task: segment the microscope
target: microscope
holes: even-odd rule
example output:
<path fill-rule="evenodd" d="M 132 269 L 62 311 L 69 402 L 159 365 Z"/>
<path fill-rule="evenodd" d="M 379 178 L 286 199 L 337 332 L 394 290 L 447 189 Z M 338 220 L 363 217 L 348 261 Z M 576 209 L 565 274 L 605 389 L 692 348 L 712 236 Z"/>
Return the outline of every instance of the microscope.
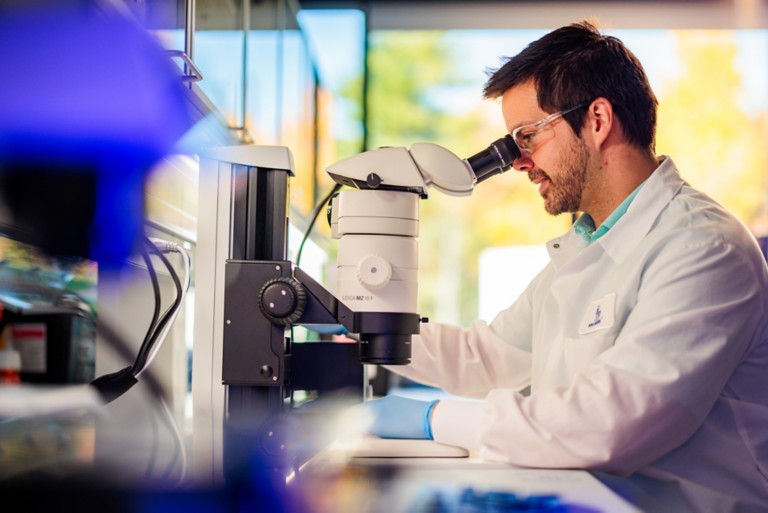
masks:
<path fill-rule="evenodd" d="M 460 159 L 447 149 L 432 143 L 415 143 L 408 149 L 401 147 L 385 147 L 359 154 L 332 165 L 326 170 L 335 182 L 350 187 L 333 198 L 331 206 L 331 237 L 338 240 L 337 274 L 337 295 L 343 305 L 356 313 L 351 326 L 339 319 L 351 333 L 359 334 L 359 361 L 365 364 L 403 365 L 411 362 L 411 335 L 418 333 L 419 318 L 417 308 L 419 201 L 427 198 L 427 191 L 430 187 L 446 194 L 459 196 L 470 195 L 475 184 L 508 169 L 519 154 L 510 135 L 496 141 L 483 151 L 466 160 Z"/>
<path fill-rule="evenodd" d="M 335 182 L 345 187 L 330 201 L 331 236 L 338 240 L 337 291 L 333 294 L 285 257 L 287 177 L 292 170 L 260 169 L 247 187 L 250 207 L 234 207 L 232 211 L 245 210 L 252 219 L 263 218 L 245 231 L 242 240 L 262 240 L 260 248 L 230 252 L 238 257 L 226 260 L 224 295 L 222 374 L 227 399 L 224 458 L 234 462 L 243 457 L 242 444 L 252 444 L 255 439 L 263 455 L 276 462 L 275 469 L 284 463 L 290 443 L 284 414 L 296 390 L 329 391 L 363 385 L 363 364 L 406 365 L 411 361 L 411 339 L 425 320 L 417 312 L 419 200 L 427 198 L 429 187 L 450 195 L 470 195 L 476 184 L 509 169 L 520 154 L 510 134 L 465 160 L 437 144 L 419 143 L 406 147 L 384 147 L 354 155 L 326 168 Z M 341 326 L 357 344 L 327 342 L 293 343 L 289 335 L 292 326 Z M 256 204 L 269 208 L 266 213 L 257 209 Z"/>

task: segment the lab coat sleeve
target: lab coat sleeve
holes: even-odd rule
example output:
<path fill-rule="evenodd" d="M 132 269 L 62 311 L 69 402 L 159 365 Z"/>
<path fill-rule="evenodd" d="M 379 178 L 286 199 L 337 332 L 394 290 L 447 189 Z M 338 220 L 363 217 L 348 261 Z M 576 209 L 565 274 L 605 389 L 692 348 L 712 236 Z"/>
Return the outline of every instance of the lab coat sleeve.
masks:
<path fill-rule="evenodd" d="M 452 394 L 468 397 L 483 398 L 494 388 L 522 389 L 530 385 L 531 353 L 530 347 L 531 335 L 531 298 L 535 285 L 535 280 L 509 308 L 499 314 L 490 325 L 482 321 L 476 321 L 466 328 L 437 323 L 422 324 L 420 336 L 413 336 L 411 365 L 387 367 L 392 371 L 421 383 L 438 387 Z"/>
<path fill-rule="evenodd" d="M 478 451 L 482 457 L 528 467 L 597 469 L 623 474 L 631 473 L 685 442 L 703 422 L 732 373 L 751 345 L 766 335 L 759 332 L 766 305 L 761 288 L 766 287 L 764 264 L 729 244 L 720 241 L 676 246 L 678 250 L 661 249 L 646 262 L 636 304 L 613 345 L 598 356 L 567 387 L 536 391 L 527 398 L 510 389 L 493 389 L 482 402 L 441 401 L 434 411 L 432 429 L 436 441 Z M 677 242 L 670 240 L 664 244 L 674 246 Z"/>

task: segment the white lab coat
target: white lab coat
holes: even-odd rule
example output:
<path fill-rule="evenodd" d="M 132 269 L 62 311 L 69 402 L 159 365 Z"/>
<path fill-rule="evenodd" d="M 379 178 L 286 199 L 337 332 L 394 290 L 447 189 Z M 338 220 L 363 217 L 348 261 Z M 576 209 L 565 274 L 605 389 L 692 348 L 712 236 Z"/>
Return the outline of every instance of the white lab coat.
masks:
<path fill-rule="evenodd" d="M 431 323 L 422 326 L 421 336 L 414 337 L 412 365 L 391 369 L 408 377 L 478 401 L 443 400 L 435 410 L 432 427 L 435 440 L 477 451 L 482 457 L 528 467 L 593 469 L 627 476 L 634 473 L 677 483 L 686 501 L 698 511 L 737 511 L 768 509 L 768 273 L 763 256 L 748 230 L 713 200 L 684 183 L 670 158 L 666 158 L 643 186 L 625 214 L 608 233 L 590 245 L 572 230 L 547 244 L 551 261 L 516 301 L 489 324 L 477 320 L 467 329 Z M 530 385 L 530 395 L 519 393 Z"/>

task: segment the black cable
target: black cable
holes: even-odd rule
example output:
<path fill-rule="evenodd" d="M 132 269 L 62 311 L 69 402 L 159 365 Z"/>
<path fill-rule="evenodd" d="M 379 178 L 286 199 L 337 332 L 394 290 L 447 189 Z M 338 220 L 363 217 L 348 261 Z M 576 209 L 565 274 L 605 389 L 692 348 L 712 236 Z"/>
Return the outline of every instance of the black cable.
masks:
<path fill-rule="evenodd" d="M 166 326 L 172 316 L 176 306 L 179 302 L 177 298 L 174 303 L 166 309 L 160 317 L 158 324 L 152 327 L 145 344 L 142 345 L 138 353 L 134 364 L 132 368 L 133 372 L 133 375 L 137 375 L 144 368 L 149 357 L 156 342 L 158 333 L 161 333 L 163 328 Z"/>
<path fill-rule="evenodd" d="M 141 255 L 147 267 L 148 273 L 150 277 L 153 289 L 154 301 L 154 307 L 152 319 L 147 330 L 145 337 L 142 343 L 142 347 L 148 342 L 159 318 L 161 303 L 161 295 L 157 275 L 150 257 L 145 247 L 142 247 Z"/>
<path fill-rule="evenodd" d="M 177 274 L 171 264 L 159 250 L 149 240 L 147 243 L 159 257 L 168 270 L 174 282 L 177 293 L 176 297 L 172 305 L 164 312 L 159 321 L 152 330 L 146 344 L 143 344 L 138 354 L 131 373 L 135 376 L 143 370 L 155 344 L 159 335 L 172 317 L 174 312 L 180 307 L 182 296 L 182 290 L 180 281 Z"/>
<path fill-rule="evenodd" d="M 145 339 L 146 343 L 142 345 L 132 369 L 132 374 L 135 376 L 142 371 L 153 348 L 159 334 L 161 333 L 173 314 L 180 306 L 182 298 L 182 288 L 180 280 L 174 268 L 158 248 L 148 239 L 144 240 L 154 254 L 159 257 L 171 276 L 175 286 L 177 294 L 173 304 L 164 313 L 149 334 L 149 339 Z"/>
<path fill-rule="evenodd" d="M 140 369 L 139 362 L 145 362 L 151 350 L 153 337 L 156 330 L 162 301 L 156 272 L 150 255 L 146 248 L 150 246 L 154 247 L 149 240 L 145 237 L 144 243 L 141 254 L 147 266 L 148 272 L 151 277 L 155 302 L 153 316 L 138 352 L 131 373 L 135 376 Z"/>
<path fill-rule="evenodd" d="M 151 344 L 152 336 L 157 326 L 157 321 L 160 316 L 160 307 L 162 300 L 160 293 L 160 285 L 157 278 L 157 272 L 155 272 L 155 267 L 147 250 L 146 245 L 150 244 L 149 240 L 144 240 L 146 246 L 142 248 L 141 255 L 147 267 L 147 271 L 152 282 L 152 289 L 155 300 L 154 310 L 152 314 L 152 320 L 149 324 L 146 335 L 144 335 L 144 339 L 139 347 L 139 351 L 136 357 L 136 361 L 146 361 L 147 356 L 152 348 Z M 136 363 L 134 363 L 134 368 L 131 373 L 136 374 Z"/>
<path fill-rule="evenodd" d="M 92 381 L 91 385 L 97 389 L 106 403 L 110 402 L 123 394 L 139 381 L 130 373 L 133 367 L 129 366 L 116 372 L 102 376 Z M 133 351 L 125 340 L 102 319 L 98 320 L 97 327 L 97 333 L 126 360 L 133 358 Z M 156 376 L 152 372 L 144 374 L 144 379 L 153 394 L 158 398 L 164 397 L 164 392 Z"/>
<path fill-rule="evenodd" d="M 318 204 L 312 214 L 312 217 L 303 237 L 297 253 L 296 264 L 298 267 L 305 243 L 320 213 L 326 204 L 340 189 L 343 186 L 337 182 L 332 189 Z"/>
<path fill-rule="evenodd" d="M 160 317 L 161 297 L 158 280 L 150 254 L 146 250 L 142 251 L 142 256 L 148 268 L 152 283 L 155 301 L 153 316 L 139 354 L 134 364 L 119 371 L 99 377 L 91 383 L 98 390 L 106 403 L 110 402 L 124 394 L 138 382 L 137 376 L 144 368 L 158 337 L 181 303 L 182 297 L 181 285 L 178 275 L 173 267 L 151 240 L 146 239 L 146 243 L 161 259 L 173 278 L 177 291 L 177 299 Z M 174 448 L 171 460 L 163 472 L 163 478 L 167 478 L 176 466 L 183 448 L 173 421 L 163 399 L 164 392 L 152 372 L 144 374 L 154 396 L 157 400 L 161 418 L 173 434 Z M 150 419 L 152 430 L 152 447 L 150 453 L 150 459 L 145 470 L 145 478 L 151 478 L 156 469 L 159 446 L 159 434 L 157 417 L 153 414 Z M 118 349 L 121 354 L 127 355 L 130 351 L 125 343 L 110 329 L 102 323 L 99 327 L 107 340 Z M 182 468 L 182 477 L 185 469 Z"/>
<path fill-rule="evenodd" d="M 174 268 L 164 255 L 162 251 L 157 248 L 151 241 L 147 240 L 153 251 L 161 260 L 167 269 L 172 278 L 173 279 L 177 294 L 173 304 L 165 311 L 152 336 L 152 346 L 157 339 L 157 335 L 162 332 L 163 329 L 171 317 L 173 312 L 179 308 L 183 296 L 183 292 L 181 282 Z"/>
<path fill-rule="evenodd" d="M 110 402 L 122 395 L 138 382 L 137 376 L 144 368 L 158 336 L 170 319 L 174 311 L 179 307 L 182 297 L 181 283 L 171 264 L 149 239 L 146 239 L 146 243 L 159 257 L 170 273 L 177 290 L 177 296 L 172 306 L 167 309 L 157 322 L 150 325 L 148 332 L 133 365 L 112 373 L 101 376 L 90 383 L 97 388 L 106 402 Z M 102 334 L 124 357 L 128 358 L 132 357 L 131 352 L 126 343 L 101 320 L 97 324 L 97 332 Z M 147 379 L 152 391 L 163 396 L 161 387 L 154 376 L 150 374 Z M 159 300 L 155 306 L 159 311 Z M 151 261 L 148 266 L 152 268 Z"/>
<path fill-rule="evenodd" d="M 141 359 L 146 360 L 146 356 L 151 349 L 151 344 L 152 336 L 155 331 L 157 324 L 162 301 L 160 291 L 157 275 L 151 257 L 146 249 L 151 243 L 145 236 L 144 244 L 142 247 L 141 255 L 147 267 L 148 272 L 152 282 L 154 298 L 154 307 L 153 316 L 139 350 L 135 361 Z M 136 374 L 136 362 L 132 369 L 132 374 Z"/>

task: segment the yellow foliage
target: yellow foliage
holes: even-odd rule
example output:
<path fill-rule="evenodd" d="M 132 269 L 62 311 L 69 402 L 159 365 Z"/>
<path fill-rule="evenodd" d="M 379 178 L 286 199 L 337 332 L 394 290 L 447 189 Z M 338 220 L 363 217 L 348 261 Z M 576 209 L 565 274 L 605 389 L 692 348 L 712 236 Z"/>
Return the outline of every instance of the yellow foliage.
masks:
<path fill-rule="evenodd" d="M 765 142 L 768 135 L 768 125 L 765 112 L 754 118 L 739 103 L 743 78 L 738 73 L 734 65 L 737 49 L 731 33 L 724 31 L 678 31 L 677 36 L 677 50 L 684 67 L 680 76 L 665 82 L 660 99 L 657 151 L 672 157 L 686 179 L 694 186 L 711 195 L 748 225 L 755 225 L 765 199 L 766 171 L 768 167 L 768 154 L 765 150 Z"/>

